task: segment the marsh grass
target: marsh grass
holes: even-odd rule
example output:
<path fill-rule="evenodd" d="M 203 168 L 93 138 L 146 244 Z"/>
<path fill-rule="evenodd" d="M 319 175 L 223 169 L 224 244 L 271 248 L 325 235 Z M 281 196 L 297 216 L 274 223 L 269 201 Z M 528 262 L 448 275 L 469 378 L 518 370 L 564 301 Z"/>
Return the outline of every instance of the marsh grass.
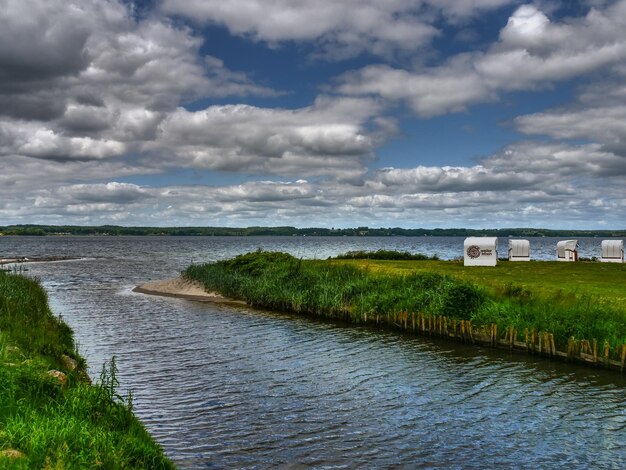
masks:
<path fill-rule="evenodd" d="M 433 260 L 437 260 L 440 258 L 436 254 L 430 257 L 420 253 L 401 252 L 397 251 L 380 249 L 376 251 L 365 251 L 361 250 L 355 251 L 350 251 L 344 254 L 337 255 L 334 259 L 358 259 L 362 260 L 366 259 L 377 260 L 401 260 L 405 261 L 409 260 L 414 261 Z"/>
<path fill-rule="evenodd" d="M 468 319 L 486 300 L 486 295 L 478 286 L 443 275 L 428 273 L 412 274 L 401 276 L 386 276 L 376 275 L 354 266 L 326 261 L 300 260 L 284 253 L 259 252 L 241 255 L 231 260 L 205 265 L 190 266 L 183 274 L 189 278 L 202 282 L 207 289 L 216 290 L 226 296 L 244 300 L 253 306 L 305 314 L 311 314 L 359 322 L 390 311 L 409 311 L 436 314 L 452 312 L 460 318 Z"/>
<path fill-rule="evenodd" d="M 497 272 L 491 268 L 461 270 L 458 262 L 418 261 L 326 260 L 301 260 L 284 253 L 257 252 L 238 256 L 231 260 L 189 267 L 183 274 L 189 278 L 202 282 L 207 290 L 219 292 L 226 296 L 247 301 L 251 306 L 342 319 L 357 323 L 372 322 L 397 325 L 400 317 L 405 325 L 421 315 L 467 321 L 478 327 L 498 326 L 499 332 L 512 328 L 519 332 L 525 329 L 553 333 L 557 347 L 565 348 L 570 338 L 596 340 L 600 343 L 608 342 L 610 357 L 617 358 L 626 339 L 626 313 L 623 304 L 593 291 L 595 285 L 601 293 L 615 292 L 619 295 L 620 285 L 613 284 L 613 291 L 607 288 L 607 279 L 594 279 L 590 291 L 567 291 L 561 287 L 581 286 L 579 282 L 585 275 L 579 266 L 544 266 L 539 263 L 507 263 L 509 268 Z M 549 272 L 531 278 L 535 282 L 515 283 L 525 271 L 532 267 Z M 548 276 L 558 269 L 569 270 L 576 276 Z M 591 267 L 599 272 L 606 272 L 606 267 Z M 570 283 L 559 283 L 558 279 L 567 279 Z M 609 267 L 611 273 L 619 271 Z M 461 271 L 466 276 L 456 276 Z"/>
<path fill-rule="evenodd" d="M 19 275 L 0 273 L 0 468 L 49 468 L 53 469 L 76 468 L 173 468 L 173 464 L 169 461 L 132 412 L 132 394 L 122 398 L 118 392 L 117 368 L 114 359 L 104 366 L 99 381 L 93 386 L 86 378 L 84 361 L 76 352 L 71 329 L 49 310 L 45 293 L 36 281 Z M 67 374 L 65 385 L 47 373 L 52 368 Z M 76 369 L 68 370 L 62 355 L 70 356 L 79 363 Z M 23 455 L 17 459 L 1 455 L 5 450 L 17 450 Z"/>

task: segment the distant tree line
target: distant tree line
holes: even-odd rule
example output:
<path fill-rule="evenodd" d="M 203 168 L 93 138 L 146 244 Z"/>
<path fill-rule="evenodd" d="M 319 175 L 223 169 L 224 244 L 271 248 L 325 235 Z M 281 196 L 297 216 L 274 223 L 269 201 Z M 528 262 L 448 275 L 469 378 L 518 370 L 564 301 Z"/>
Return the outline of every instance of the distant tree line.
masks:
<path fill-rule="evenodd" d="M 523 237 L 626 237 L 626 229 L 620 230 L 556 230 L 532 228 L 470 229 L 463 228 L 435 229 L 377 228 L 364 227 L 348 228 L 299 228 L 287 226 L 277 227 L 261 227 L 257 226 L 242 228 L 220 227 L 129 227 L 109 225 L 99 226 L 76 226 L 68 225 L 60 226 L 38 225 L 11 225 L 0 227 L 0 234 L 7 235 L 24 235 L 35 236 L 58 235 L 106 235 L 115 236 L 124 235 L 147 236 L 339 236 L 357 236 L 368 237 L 405 236 L 409 237 L 428 236 L 474 236 Z"/>

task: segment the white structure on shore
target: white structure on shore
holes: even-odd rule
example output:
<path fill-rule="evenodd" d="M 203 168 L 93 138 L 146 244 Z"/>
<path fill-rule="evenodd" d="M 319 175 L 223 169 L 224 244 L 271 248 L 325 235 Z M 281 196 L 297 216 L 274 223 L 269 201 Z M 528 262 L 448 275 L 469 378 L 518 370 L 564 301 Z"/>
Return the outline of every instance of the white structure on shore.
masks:
<path fill-rule="evenodd" d="M 601 255 L 600 262 L 609 262 L 620 263 L 624 262 L 624 244 L 623 240 L 603 240 L 601 243 Z"/>
<path fill-rule="evenodd" d="M 464 242 L 464 266 L 496 266 L 498 257 L 497 246 L 497 237 L 467 237 Z"/>
<path fill-rule="evenodd" d="M 530 242 L 525 239 L 509 239 L 509 248 L 508 255 L 509 261 L 530 261 Z"/>
<path fill-rule="evenodd" d="M 557 243 L 556 252 L 557 261 L 573 262 L 578 261 L 578 240 L 562 240 Z"/>

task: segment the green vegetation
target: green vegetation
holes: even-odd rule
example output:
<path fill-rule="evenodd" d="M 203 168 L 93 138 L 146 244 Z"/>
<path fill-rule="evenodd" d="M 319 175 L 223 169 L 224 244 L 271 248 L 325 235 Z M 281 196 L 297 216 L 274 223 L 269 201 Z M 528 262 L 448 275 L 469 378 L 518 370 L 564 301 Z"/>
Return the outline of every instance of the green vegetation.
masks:
<path fill-rule="evenodd" d="M 365 227 L 345 228 L 299 228 L 287 226 L 277 227 L 252 227 L 242 228 L 220 227 L 126 227 L 110 225 L 100 226 L 58 226 L 36 225 L 13 225 L 0 228 L 0 234 L 11 235 L 29 235 L 33 236 L 48 235 L 126 235 L 191 236 L 361 236 L 369 237 L 374 236 L 380 237 L 393 236 L 419 237 L 424 236 L 452 236 L 547 237 L 626 237 L 626 229 L 616 230 L 554 230 L 531 228 L 473 229 L 458 228 L 442 229 L 407 229 L 398 227 L 378 228 Z"/>
<path fill-rule="evenodd" d="M 76 352 L 72 331 L 65 323 L 50 312 L 45 293 L 36 281 L 19 275 L 0 272 L 0 468 L 174 468 L 132 412 L 132 395 L 121 397 L 117 391 L 116 365 L 114 359 L 104 368 L 97 385 L 91 385 L 85 371 L 85 361 Z"/>
<path fill-rule="evenodd" d="M 298 260 L 285 253 L 257 252 L 242 255 L 230 260 L 209 264 L 189 267 L 184 273 L 186 277 L 202 282 L 207 290 L 214 290 L 232 298 L 245 300 L 252 306 L 342 319 L 357 323 L 372 322 L 406 327 L 429 317 L 446 317 L 445 321 L 470 321 L 472 325 L 487 329 L 496 324 L 500 332 L 514 328 L 518 335 L 525 331 L 548 332 L 553 334 L 557 347 L 565 349 L 573 336 L 578 340 L 597 340 L 611 358 L 618 358 L 626 341 L 626 316 L 623 286 L 626 281 L 626 266 L 595 263 L 558 263 L 554 262 L 502 263 L 495 268 L 464 267 L 458 262 L 426 260 L 413 261 L 343 260 Z"/>
<path fill-rule="evenodd" d="M 361 259 L 384 260 L 405 260 L 403 261 L 411 260 L 415 261 L 432 260 L 437 260 L 439 259 L 437 255 L 433 255 L 432 257 L 419 253 L 414 254 L 407 252 L 401 252 L 389 250 L 382 250 L 372 251 L 374 252 L 362 251 L 351 251 L 341 255 L 339 255 L 334 259 Z"/>
<path fill-rule="evenodd" d="M 433 272 L 450 276 L 488 287 L 496 293 L 510 286 L 515 289 L 522 289 L 533 292 L 533 296 L 574 296 L 578 299 L 591 297 L 604 303 L 612 303 L 617 307 L 626 305 L 626 289 L 622 289 L 626 282 L 626 264 L 590 262 L 567 263 L 547 261 L 516 262 L 500 261 L 496 267 L 465 267 L 462 261 L 450 261 L 428 260 L 417 262 L 397 262 L 393 260 L 382 260 L 376 261 L 356 260 L 344 262 L 375 273 L 394 275 L 405 275 L 409 273 L 428 273 Z"/>

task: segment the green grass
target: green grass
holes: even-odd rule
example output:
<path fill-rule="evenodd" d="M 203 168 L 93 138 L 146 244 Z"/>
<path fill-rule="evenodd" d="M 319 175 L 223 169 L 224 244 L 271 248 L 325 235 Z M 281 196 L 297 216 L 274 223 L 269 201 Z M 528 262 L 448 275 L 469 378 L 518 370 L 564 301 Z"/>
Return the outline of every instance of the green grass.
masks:
<path fill-rule="evenodd" d="M 591 262 L 568 263 L 547 261 L 518 262 L 500 261 L 496 267 L 464 267 L 462 261 L 445 261 L 427 260 L 418 262 L 385 260 L 356 260 L 348 263 L 375 273 L 395 275 L 405 275 L 409 273 L 432 272 L 451 276 L 485 286 L 495 290 L 501 290 L 511 285 L 530 290 L 535 294 L 551 296 L 559 293 L 581 297 L 586 296 L 595 297 L 603 302 L 607 302 L 622 306 L 626 305 L 626 268 L 626 264 Z"/>
<path fill-rule="evenodd" d="M 0 451 L 17 450 L 23 455 L 18 458 L 0 457 L 0 468 L 49 468 L 53 469 L 78 468 L 173 468 L 173 464 L 169 461 L 132 412 L 132 396 L 120 397 L 117 391 L 116 367 L 114 359 L 105 367 L 97 384 L 90 384 L 85 373 L 85 361 L 77 354 L 71 329 L 60 319 L 50 312 L 45 293 L 37 282 L 19 275 L 0 272 Z M 65 372 L 67 380 L 65 385 L 47 373 L 53 369 Z M 68 356 L 77 362 L 76 369 L 68 363 Z"/>
<path fill-rule="evenodd" d="M 383 260 L 411 260 L 415 261 L 428 260 L 437 260 L 439 259 L 437 255 L 430 257 L 420 253 L 415 254 L 408 252 L 402 252 L 390 250 L 384 250 L 380 249 L 376 251 L 352 251 L 339 255 L 334 259 L 357 259 L 364 260 L 362 259 Z"/>
<path fill-rule="evenodd" d="M 183 274 L 189 278 L 202 282 L 207 290 L 219 292 L 226 296 L 247 301 L 250 305 L 276 310 L 338 318 L 357 323 L 368 322 L 398 324 L 398 312 L 403 312 L 405 323 L 419 315 L 440 316 L 458 320 L 471 320 L 474 325 L 487 327 L 495 323 L 501 332 L 513 326 L 519 333 L 525 329 L 552 333 L 559 348 L 564 349 L 571 337 L 608 343 L 610 356 L 617 359 L 622 344 L 626 344 L 626 315 L 623 289 L 626 273 L 624 266 L 595 263 L 501 263 L 495 268 L 463 267 L 461 262 L 429 260 L 408 261 L 364 260 L 299 260 L 283 253 L 255 252 L 217 263 L 189 267 Z"/>

